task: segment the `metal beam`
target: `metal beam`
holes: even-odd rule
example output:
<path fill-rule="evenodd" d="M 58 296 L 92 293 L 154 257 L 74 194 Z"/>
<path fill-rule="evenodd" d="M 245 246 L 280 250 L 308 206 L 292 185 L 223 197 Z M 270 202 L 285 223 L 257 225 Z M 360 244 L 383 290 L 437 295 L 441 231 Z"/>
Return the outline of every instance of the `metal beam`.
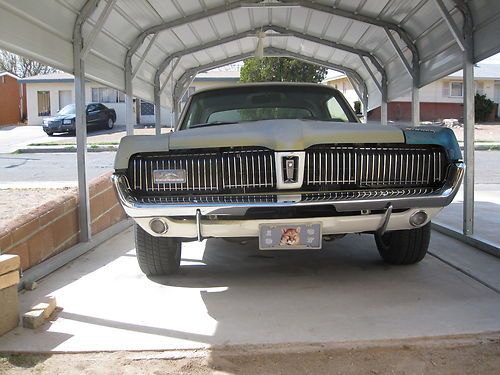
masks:
<path fill-rule="evenodd" d="M 451 16 L 449 12 L 444 4 L 442 0 L 434 0 L 434 1 L 443 20 L 447 25 L 452 35 L 460 48 L 464 52 L 466 48 L 464 40 L 464 37 L 462 33 Z"/>
<path fill-rule="evenodd" d="M 91 240 L 91 228 L 89 192 L 86 166 L 87 138 L 85 88 L 85 73 L 84 60 L 82 56 L 83 43 L 82 30 L 83 25 L 95 10 L 98 4 L 98 0 L 87 0 L 77 16 L 73 31 L 73 68 L 75 92 L 75 120 L 77 147 L 77 171 L 78 177 L 79 209 L 78 213 L 79 219 L 79 227 L 80 231 L 79 238 L 80 242 L 87 242 Z"/>
<path fill-rule="evenodd" d="M 383 93 L 382 84 L 379 82 L 378 81 L 374 74 L 372 70 L 367 63 L 362 55 L 359 55 L 359 57 L 366 70 L 367 70 L 372 79 L 379 90 L 382 95 Z"/>
<path fill-rule="evenodd" d="M 180 51 L 175 52 L 167 57 L 160 65 L 155 75 L 154 82 L 155 86 L 159 85 L 160 76 L 166 68 L 173 58 L 178 58 L 188 54 L 196 52 L 222 44 L 246 37 L 256 35 L 256 30 L 273 31 L 282 34 L 287 34 L 297 38 L 306 40 L 333 48 L 346 51 L 350 53 L 368 58 L 381 75 L 383 83 L 387 81 L 387 76 L 385 70 L 375 56 L 368 52 L 363 50 L 332 41 L 308 35 L 304 33 L 274 25 L 268 25 L 261 28 L 254 29 L 199 45 Z M 370 69 L 369 71 L 376 84 L 382 92 L 384 85 L 378 82 L 371 71 Z M 166 85 L 165 81 L 162 87 Z M 367 63 L 362 59 L 364 64 Z M 344 66 L 341 70 L 345 70 Z"/>
<path fill-rule="evenodd" d="M 143 31 L 134 41 L 127 52 L 125 60 L 125 71 L 128 63 L 131 67 L 131 56 L 136 53 L 138 49 L 148 35 L 155 34 L 159 32 L 184 25 L 219 14 L 224 13 L 240 8 L 248 7 L 271 6 L 280 6 L 280 2 L 272 3 L 267 3 L 260 0 L 247 0 L 243 1 L 236 1 L 212 8 L 178 19 L 153 26 Z M 304 0 L 291 0 L 280 0 L 282 5 L 288 7 L 300 7 L 346 18 L 395 31 L 408 47 L 412 53 L 412 63 L 414 68 L 419 65 L 419 52 L 410 34 L 398 25 L 376 18 L 321 4 Z"/>
<path fill-rule="evenodd" d="M 409 75 L 413 78 L 414 76 L 413 68 L 410 64 L 406 59 L 403 52 L 397 43 L 391 31 L 386 27 L 384 29 L 387 35 L 390 42 L 398 56 L 401 62 L 407 71 Z"/>
<path fill-rule="evenodd" d="M 166 78 L 165 79 L 163 84 L 161 84 L 160 90 L 160 94 L 163 93 L 164 90 L 168 82 L 172 76 L 176 68 L 180 61 L 180 58 L 177 58 L 176 60 L 171 67 L 171 68 Z M 159 83 L 159 80 L 158 81 Z"/>
<path fill-rule="evenodd" d="M 137 63 L 132 72 L 132 80 L 136 75 L 145 60 L 145 59 L 153 45 L 158 37 L 159 33 L 157 33 L 153 35 L 153 36 L 150 40 L 145 50 Z"/>
<path fill-rule="evenodd" d="M 117 0 L 108 0 L 95 25 L 90 34 L 86 39 L 81 53 L 81 59 L 85 60 L 93 45 L 98 35 L 101 31 L 111 11 Z"/>
<path fill-rule="evenodd" d="M 172 104 L 175 109 L 178 105 L 178 101 L 182 99 L 183 92 L 186 88 L 186 82 L 195 77 L 197 73 L 213 69 L 246 59 L 254 56 L 254 51 L 230 57 L 206 64 L 186 70 L 178 80 L 173 91 L 173 102 Z M 347 71 L 362 82 L 364 82 L 361 76 L 355 70 L 331 63 L 322 61 L 274 47 L 266 47 L 264 50 L 265 56 L 278 56 L 295 58 L 310 63 L 338 70 Z M 367 100 L 367 90 L 365 85 L 363 83 L 364 93 L 364 100 Z"/>
<path fill-rule="evenodd" d="M 413 62 L 419 62 L 419 51 L 411 35 L 403 28 L 398 25 L 383 20 L 379 18 L 375 18 L 361 14 L 358 12 L 352 12 L 328 5 L 325 5 L 318 2 L 314 2 L 307 0 L 278 0 L 289 5 L 293 3 L 307 9 L 314 10 L 332 15 L 338 16 L 383 28 L 387 28 L 390 30 L 395 31 L 404 42 L 413 54 Z"/>
<path fill-rule="evenodd" d="M 304 0 L 294 0 L 290 1 L 286 0 L 280 0 L 282 4 L 288 7 L 300 7 L 342 17 L 395 31 L 405 43 L 414 56 L 414 60 L 419 61 L 419 52 L 411 36 L 404 29 L 397 25 L 380 19 L 341 9 Z M 143 31 L 135 40 L 131 45 L 127 53 L 127 57 L 131 57 L 138 49 L 148 35 L 158 33 L 158 32 L 177 27 L 233 10 L 240 8 L 249 8 L 270 3 L 265 3 L 260 0 L 246 0 L 244 1 L 236 1 L 212 8 L 204 10 L 203 12 L 195 13 L 178 19 L 153 26 Z M 271 3 L 275 6 L 281 3 Z"/>

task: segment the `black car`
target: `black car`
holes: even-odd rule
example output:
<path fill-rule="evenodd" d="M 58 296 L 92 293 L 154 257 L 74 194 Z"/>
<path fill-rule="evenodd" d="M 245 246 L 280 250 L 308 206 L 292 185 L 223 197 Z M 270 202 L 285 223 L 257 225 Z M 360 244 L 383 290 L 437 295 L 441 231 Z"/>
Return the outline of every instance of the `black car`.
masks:
<path fill-rule="evenodd" d="M 43 129 L 50 137 L 55 133 L 61 133 L 65 132 L 74 133 L 76 132 L 75 121 L 76 114 L 75 113 L 75 104 L 69 104 L 61 109 L 56 116 L 44 119 L 43 122 Z M 107 107 L 101 103 L 89 103 L 86 107 L 86 119 L 87 127 L 104 127 L 108 129 L 112 129 L 116 120 L 116 115 L 115 110 Z"/>

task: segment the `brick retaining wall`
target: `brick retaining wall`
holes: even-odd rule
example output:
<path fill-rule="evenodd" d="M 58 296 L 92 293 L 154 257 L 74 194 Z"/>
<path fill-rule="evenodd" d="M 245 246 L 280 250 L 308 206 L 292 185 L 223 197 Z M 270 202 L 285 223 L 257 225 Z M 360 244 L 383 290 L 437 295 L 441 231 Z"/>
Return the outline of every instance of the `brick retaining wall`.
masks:
<path fill-rule="evenodd" d="M 66 194 L 35 208 L 27 214 L 18 217 L 0 229 L 0 253 L 16 254 L 20 256 L 22 269 L 26 270 L 48 258 L 69 248 L 78 243 L 79 228 L 78 209 L 78 192 Z M 91 230 L 94 235 L 124 219 L 126 216 L 115 195 L 114 188 L 110 179 L 111 172 L 92 180 L 89 186 L 91 221 Z"/>

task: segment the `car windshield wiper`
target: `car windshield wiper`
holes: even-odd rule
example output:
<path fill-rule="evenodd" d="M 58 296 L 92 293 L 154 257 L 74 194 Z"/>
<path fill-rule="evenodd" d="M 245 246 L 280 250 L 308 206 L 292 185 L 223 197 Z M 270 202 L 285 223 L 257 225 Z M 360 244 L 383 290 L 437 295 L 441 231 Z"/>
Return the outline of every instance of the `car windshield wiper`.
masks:
<path fill-rule="evenodd" d="M 207 126 L 223 125 L 232 124 L 236 124 L 239 122 L 235 121 L 215 121 L 211 122 L 197 124 L 194 124 L 188 127 L 191 128 L 195 128 Z"/>

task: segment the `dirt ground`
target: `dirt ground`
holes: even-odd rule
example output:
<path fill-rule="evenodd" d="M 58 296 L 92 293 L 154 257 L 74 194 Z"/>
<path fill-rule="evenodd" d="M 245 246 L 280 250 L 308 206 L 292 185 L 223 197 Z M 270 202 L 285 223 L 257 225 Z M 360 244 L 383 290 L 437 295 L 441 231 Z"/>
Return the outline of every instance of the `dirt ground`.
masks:
<path fill-rule="evenodd" d="M 65 188 L 61 189 L 0 189 L 0 229 L 8 222 L 16 217 L 20 216 L 27 213 L 34 208 L 39 206 L 53 199 L 69 192 L 72 188 Z"/>
<path fill-rule="evenodd" d="M 500 373 L 500 332 L 482 335 L 447 338 L 351 343 L 327 345 L 283 346 L 225 348 L 195 351 L 155 352 L 126 352 L 42 355 L 0 354 L 0 374 L 10 375 L 19 374 L 190 374 L 196 375 L 213 374 L 221 375 L 236 374 L 313 374 L 317 375 L 330 374 L 399 374 L 438 374 L 442 375 L 461 374 L 487 375 Z"/>
<path fill-rule="evenodd" d="M 475 124 L 475 142 L 500 142 L 500 124 L 494 123 L 489 124 Z M 457 127 L 452 129 L 453 130 L 457 138 L 460 142 L 464 140 L 463 133 L 463 127 Z"/>

